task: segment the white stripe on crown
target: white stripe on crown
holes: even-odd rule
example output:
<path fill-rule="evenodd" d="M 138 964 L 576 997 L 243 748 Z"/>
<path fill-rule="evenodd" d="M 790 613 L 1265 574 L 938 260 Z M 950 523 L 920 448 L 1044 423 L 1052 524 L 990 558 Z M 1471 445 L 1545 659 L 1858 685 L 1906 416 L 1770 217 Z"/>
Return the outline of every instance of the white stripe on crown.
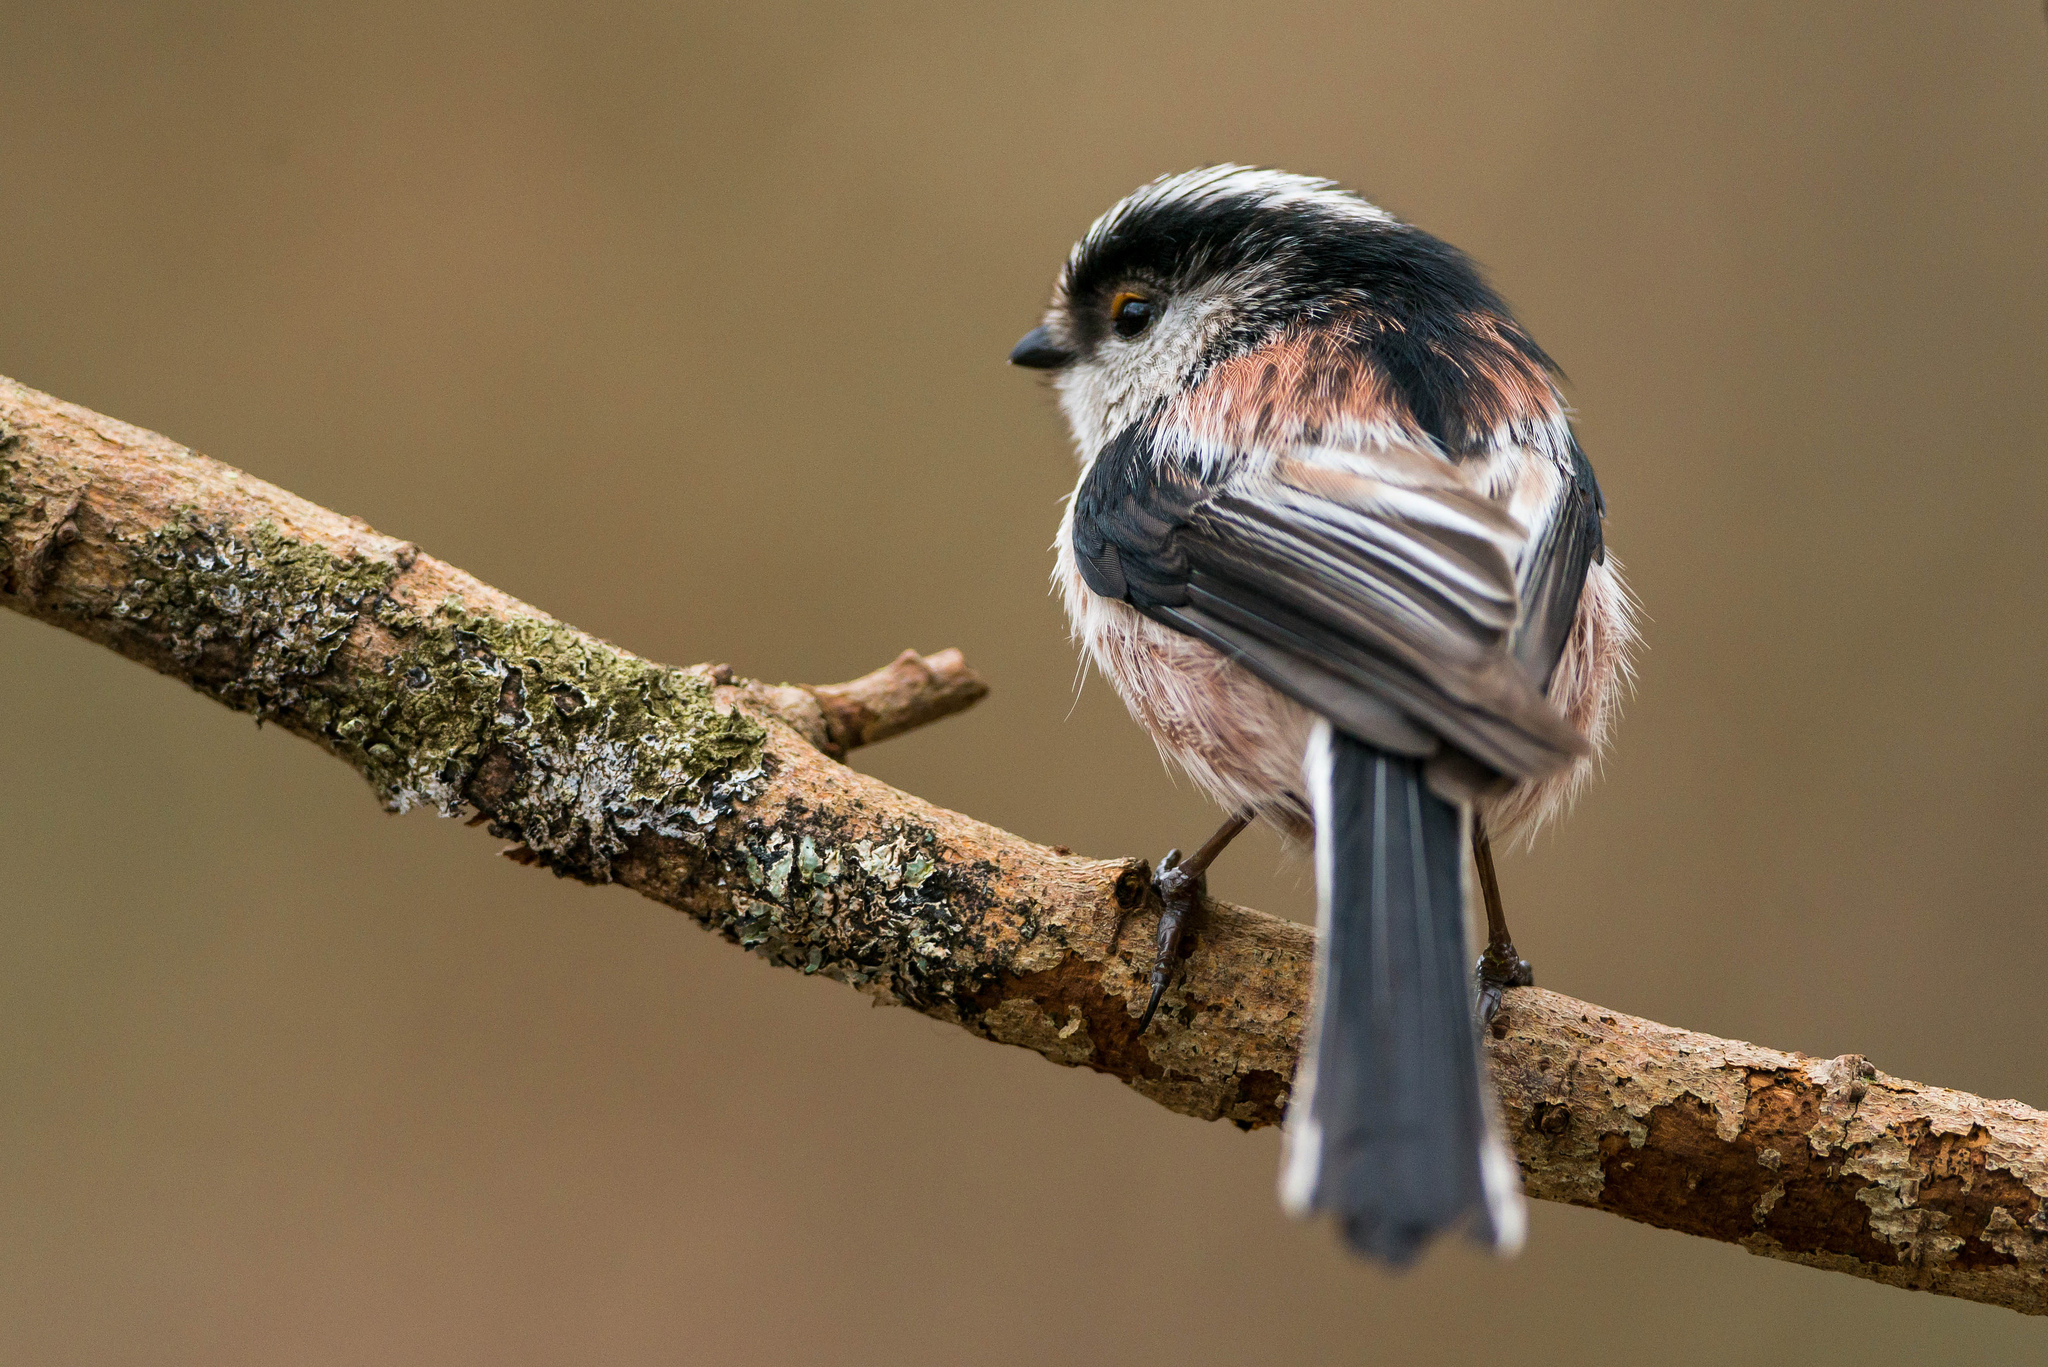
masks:
<path fill-rule="evenodd" d="M 1232 198 L 1253 198 L 1263 207 L 1277 208 L 1311 204 L 1341 218 L 1377 223 L 1395 222 L 1391 214 L 1327 179 L 1225 163 L 1165 176 L 1139 188 L 1099 217 L 1073 252 L 1073 261 L 1136 215 L 1177 203 L 1196 205 Z"/>

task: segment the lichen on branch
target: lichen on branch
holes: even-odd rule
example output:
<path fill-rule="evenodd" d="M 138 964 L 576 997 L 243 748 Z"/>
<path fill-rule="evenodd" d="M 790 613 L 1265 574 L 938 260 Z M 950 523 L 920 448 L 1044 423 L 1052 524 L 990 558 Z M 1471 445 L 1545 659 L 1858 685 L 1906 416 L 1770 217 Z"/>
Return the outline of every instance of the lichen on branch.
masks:
<path fill-rule="evenodd" d="M 191 682 L 227 705 L 308 735 L 354 766 L 393 812 L 426 805 L 451 816 L 469 809 L 471 785 L 489 765 L 493 825 L 564 871 L 603 881 L 630 837 L 646 832 L 686 839 L 731 811 L 731 796 L 758 778 L 763 728 L 742 712 L 715 704 L 706 675 L 652 664 L 538 615 L 506 617 L 473 611 L 455 597 L 420 606 L 392 590 L 417 555 L 406 548 L 392 559 L 346 554 L 283 533 L 272 519 L 238 528 L 186 508 L 134 548 L 135 572 L 107 611 L 110 618 L 150 637 Z M 336 658 L 357 634 L 376 644 L 354 668 L 335 669 Z"/>

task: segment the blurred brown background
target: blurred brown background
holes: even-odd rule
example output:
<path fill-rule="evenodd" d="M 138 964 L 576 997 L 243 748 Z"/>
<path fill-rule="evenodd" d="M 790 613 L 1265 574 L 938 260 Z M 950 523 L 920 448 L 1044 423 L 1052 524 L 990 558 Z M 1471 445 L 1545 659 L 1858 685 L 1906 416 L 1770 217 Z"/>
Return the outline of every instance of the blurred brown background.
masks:
<path fill-rule="evenodd" d="M 1097 680 L 1073 703 L 1074 657 L 1046 588 L 1049 538 L 1073 469 L 1048 394 L 1002 364 L 1073 237 L 1120 193 L 1161 172 L 1228 158 L 1334 175 L 1476 254 L 1564 366 L 1649 626 L 1639 688 L 1607 775 L 1561 832 L 1504 868 L 1518 932 L 1545 984 L 1653 1018 L 1824 1055 L 1856 1049 L 1897 1074 L 2048 1104 L 2048 926 L 2038 870 L 2047 836 L 2048 37 L 2039 5 L 1680 6 L 1541 5 L 863 7 L 15 5 L 0 11 L 0 372 L 151 428 L 408 538 L 577 624 L 653 657 L 815 682 L 856 675 L 907 646 L 961 645 L 997 686 L 977 711 L 857 758 L 893 783 L 1050 843 L 1153 855 L 1211 826 Z M 2045 1351 L 2038 1321 L 1788 1266 L 1601 1215 L 1539 1204 L 1527 1254 L 1503 1264 L 1453 1248 L 1399 1280 L 1356 1266 L 1273 1204 L 1278 1139 L 1174 1117 L 1117 1086 L 762 964 L 644 900 L 536 877 L 454 823 L 385 817 L 342 765 L 58 631 L 0 615 L 0 1361 L 30 1363 L 457 1363 L 2020 1362 Z M 1264 839 L 1224 861 L 1219 894 L 1299 916 L 1306 879 Z"/>

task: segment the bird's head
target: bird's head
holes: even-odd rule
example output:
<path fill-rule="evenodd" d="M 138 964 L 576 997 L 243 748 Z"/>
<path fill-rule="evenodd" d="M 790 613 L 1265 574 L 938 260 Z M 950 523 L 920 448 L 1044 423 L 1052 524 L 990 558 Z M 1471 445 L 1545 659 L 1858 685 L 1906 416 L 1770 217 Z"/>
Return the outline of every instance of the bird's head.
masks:
<path fill-rule="evenodd" d="M 1514 346 L 1524 338 L 1463 254 L 1326 179 L 1224 164 L 1161 178 L 1132 193 L 1098 219 L 1068 255 L 1044 321 L 1012 349 L 1010 363 L 1051 373 L 1084 460 L 1125 427 L 1193 388 L 1218 365 L 1290 333 L 1310 333 L 1334 350 L 1370 358 L 1399 385 L 1411 351 L 1458 345 L 1483 333 L 1498 347 L 1505 326 Z M 1417 412 L 1418 427 L 1462 427 L 1453 413 Z M 1455 451 L 1469 434 L 1447 429 L 1437 436 Z M 1540 368 L 1549 364 L 1529 342 L 1530 359 Z"/>

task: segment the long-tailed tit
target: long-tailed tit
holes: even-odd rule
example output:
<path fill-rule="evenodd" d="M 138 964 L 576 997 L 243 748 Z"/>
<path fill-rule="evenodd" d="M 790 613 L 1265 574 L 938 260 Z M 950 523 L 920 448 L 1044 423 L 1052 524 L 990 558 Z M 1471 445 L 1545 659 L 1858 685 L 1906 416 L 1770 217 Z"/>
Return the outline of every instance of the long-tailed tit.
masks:
<path fill-rule="evenodd" d="M 1584 782 L 1606 738 L 1634 638 L 1630 598 L 1603 544 L 1603 498 L 1568 421 L 1551 362 L 1460 252 L 1325 180 L 1222 165 L 1164 178 L 1138 190 L 1098 220 L 1068 256 L 1045 321 L 1011 352 L 1014 364 L 1051 371 L 1080 454 L 1081 475 L 1058 533 L 1056 580 L 1078 639 L 1164 753 L 1233 814 L 1196 856 L 1161 861 L 1162 915 L 1146 1025 L 1158 1008 L 1209 862 L 1253 818 L 1314 842 L 1320 922 L 1313 1020 L 1289 1107 L 1281 1195 L 1294 1212 L 1332 1211 L 1353 1249 L 1397 1264 L 1412 1260 L 1437 1233 L 1457 1227 L 1504 1251 L 1519 1245 L 1526 1222 L 1516 1167 L 1501 1138 L 1475 1023 L 1466 934 L 1469 847 L 1486 894 L 1489 940 L 1478 969 L 1481 1019 L 1491 1017 L 1505 988 L 1531 981 L 1501 918 L 1487 837 L 1531 832 Z"/>

